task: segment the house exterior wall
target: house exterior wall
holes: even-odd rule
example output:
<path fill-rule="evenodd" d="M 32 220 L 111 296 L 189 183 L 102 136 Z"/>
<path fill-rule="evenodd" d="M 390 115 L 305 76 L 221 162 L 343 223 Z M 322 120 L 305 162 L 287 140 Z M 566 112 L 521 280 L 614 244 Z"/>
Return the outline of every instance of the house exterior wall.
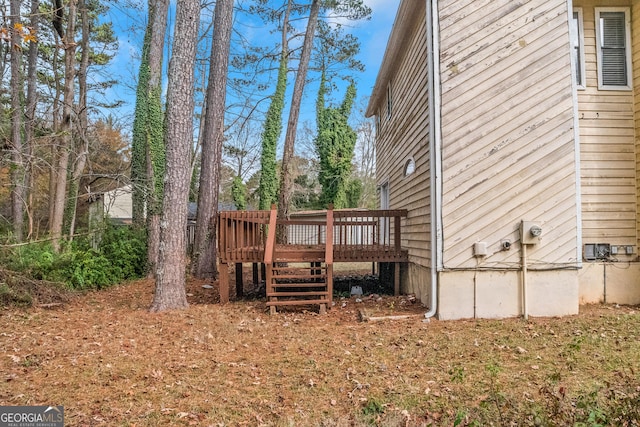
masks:
<path fill-rule="evenodd" d="M 578 91 L 582 195 L 583 243 L 606 243 L 623 246 L 637 246 L 637 207 L 638 203 L 636 174 L 637 162 L 635 151 L 634 92 L 630 91 L 598 90 L 598 77 L 596 53 L 595 7 L 606 6 L 631 6 L 631 1 L 576 0 L 573 5 L 582 9 L 584 30 L 586 87 Z M 623 247 L 616 256 L 617 260 L 628 261 L 635 259 L 636 255 L 626 255 Z"/>
<path fill-rule="evenodd" d="M 580 295 L 580 304 L 601 303 L 631 305 L 640 305 L 640 263 L 636 262 L 626 264 L 622 267 L 616 264 L 600 262 L 601 263 L 585 263 L 579 273 Z"/>
<path fill-rule="evenodd" d="M 438 236 L 442 246 L 437 254 L 438 317 L 444 319 L 479 317 L 499 318 L 521 315 L 544 316 L 576 314 L 580 304 L 598 302 L 633 304 L 640 303 L 640 263 L 637 256 L 640 239 L 640 29 L 640 2 L 625 0 L 437 0 L 440 83 L 438 96 L 441 139 L 440 163 L 441 199 L 435 200 L 443 213 L 438 219 Z M 409 237 L 402 245 L 409 245 L 412 263 L 402 270 L 403 290 L 418 293 L 430 284 L 430 177 L 426 169 L 419 196 L 410 202 L 412 183 L 402 186 L 402 163 L 409 155 L 429 168 L 429 115 L 426 70 L 408 71 L 423 63 L 409 59 L 424 51 L 426 37 L 405 22 L 391 37 L 410 42 L 392 45 L 396 61 L 383 61 L 382 76 L 392 76 L 393 118 L 386 124 L 385 79 L 378 78 L 372 97 L 381 122 L 378 138 L 378 174 L 380 183 L 389 182 L 391 208 L 407 208 L 416 239 Z M 594 7 L 632 6 L 634 91 L 598 91 Z M 586 88 L 576 92 L 571 67 L 572 49 L 569 36 L 573 5 L 583 10 L 586 69 Z M 583 243 L 609 243 L 620 246 L 619 257 L 598 262 L 583 261 Z M 540 242 L 522 248 L 520 226 L 523 220 L 539 223 L 543 231 Z M 418 8 L 417 0 L 402 0 L 398 17 L 411 7 Z M 486 244 L 486 256 L 476 256 L 473 247 L 480 242 Z M 634 255 L 624 254 L 627 245 L 634 245 Z M 512 244 L 509 250 L 502 249 L 505 240 Z M 418 9 L 424 21 L 424 5 Z"/>
<path fill-rule="evenodd" d="M 537 245 L 528 245 L 528 280 L 527 303 L 529 313 L 541 315 L 573 314 L 578 312 L 578 249 L 577 160 L 574 127 L 574 108 L 569 43 L 568 4 L 567 0 L 496 1 L 441 0 L 439 4 L 442 95 L 442 152 L 443 198 L 442 202 L 443 270 L 439 277 L 439 317 L 444 318 L 477 317 L 507 317 L 522 313 L 524 305 L 522 290 L 520 224 L 522 220 L 537 222 L 543 229 L 542 240 Z M 474 256 L 475 242 L 487 243 L 487 256 Z M 502 250 L 502 242 L 512 242 L 511 250 Z M 461 304 L 455 300 L 474 301 L 473 306 Z M 549 295 L 557 303 L 548 306 Z"/>
<path fill-rule="evenodd" d="M 443 321 L 463 318 L 502 318 L 515 317 L 523 313 L 523 288 L 521 284 L 521 273 L 517 271 L 506 271 L 484 271 L 479 273 L 472 271 L 453 271 L 442 274 L 440 280 L 438 318 Z M 530 276 L 527 288 L 527 315 L 545 317 L 567 314 L 577 314 L 579 309 L 578 296 L 578 278 L 575 271 L 567 270 L 554 270 L 550 271 L 540 271 Z"/>
<path fill-rule="evenodd" d="M 104 215 L 114 220 L 130 222 L 132 217 L 132 197 L 131 186 L 127 185 L 104 193 Z"/>
<path fill-rule="evenodd" d="M 638 304 L 640 300 L 640 265 L 637 261 L 638 247 L 639 213 L 638 148 L 638 129 L 640 122 L 640 103 L 638 97 L 640 85 L 640 3 L 627 0 L 574 0 L 573 6 L 582 10 L 584 35 L 585 74 L 586 78 L 585 87 L 577 92 L 580 135 L 580 141 L 583 229 L 582 238 L 584 244 L 605 243 L 618 247 L 618 252 L 605 261 L 585 261 L 579 274 L 580 294 L 580 303 L 600 303 Z M 596 36 L 596 7 L 629 7 L 631 11 L 633 82 L 634 90 L 599 90 Z M 634 247 L 633 254 L 626 254 L 626 246 Z"/>
<path fill-rule="evenodd" d="M 637 198 L 636 217 L 637 249 L 640 253 L 640 2 L 633 2 L 632 13 L 633 59 L 635 103 L 634 106 L 635 113 L 634 117 L 635 121 L 635 138 L 636 160 L 636 193 Z"/>
<path fill-rule="evenodd" d="M 402 246 L 408 250 L 409 258 L 409 267 L 403 270 L 403 291 L 414 293 L 425 302 L 430 284 L 430 186 L 428 86 L 427 63 L 425 1 L 418 1 L 406 9 L 410 17 L 409 30 L 400 42 L 403 54 L 394 59 L 394 72 L 389 75 L 388 82 L 383 83 L 385 89 L 391 84 L 391 115 L 387 109 L 388 104 L 386 93 L 377 106 L 375 113 L 379 121 L 376 147 L 378 179 L 379 184 L 389 183 L 389 209 L 407 209 L 409 214 L 402 224 Z M 414 161 L 415 171 L 405 177 L 405 168 L 408 161 Z"/>
<path fill-rule="evenodd" d="M 444 268 L 454 269 L 498 266 L 519 268 L 520 263 L 519 226 L 521 220 L 538 221 L 543 229 L 542 243 L 531 248 L 530 257 L 546 267 L 575 265 L 577 256 L 576 156 L 574 130 L 574 113 L 566 0 L 536 0 L 528 2 L 445 0 L 440 2 L 442 85 L 442 135 Z M 489 255 L 483 258 L 474 257 L 474 242 L 487 242 Z M 501 241 L 507 239 L 515 244 L 510 251 L 501 251 Z"/>

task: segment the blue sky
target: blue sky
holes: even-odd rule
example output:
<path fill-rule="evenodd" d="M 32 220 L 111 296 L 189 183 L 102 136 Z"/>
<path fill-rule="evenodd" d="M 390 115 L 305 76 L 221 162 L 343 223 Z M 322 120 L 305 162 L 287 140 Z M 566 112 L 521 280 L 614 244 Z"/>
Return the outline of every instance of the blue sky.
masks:
<path fill-rule="evenodd" d="M 108 20 L 112 20 L 119 39 L 119 48 L 110 70 L 111 77 L 121 82 L 108 93 L 109 98 L 126 100 L 118 115 L 124 118 L 123 125 L 130 127 L 135 97 L 135 81 L 138 71 L 138 63 L 144 29 L 146 10 L 140 11 L 128 9 L 113 3 Z M 351 32 L 359 38 L 361 45 L 360 60 L 366 67 L 365 72 L 357 76 L 358 90 L 358 97 L 367 96 L 371 93 L 393 23 L 400 0 L 364 0 L 372 10 L 371 20 L 348 24 Z M 310 84 L 305 90 L 305 97 L 301 116 L 302 120 L 313 117 L 315 109 L 315 95 L 318 87 Z M 243 34 L 249 38 L 254 37 L 265 37 L 265 31 L 258 27 L 251 28 L 247 26 L 242 27 Z M 202 18 L 203 26 L 211 20 L 205 14 Z M 173 16 L 170 15 L 169 21 L 173 22 Z M 290 86 L 294 77 L 290 76 Z M 338 98 L 343 95 L 337 94 Z"/>

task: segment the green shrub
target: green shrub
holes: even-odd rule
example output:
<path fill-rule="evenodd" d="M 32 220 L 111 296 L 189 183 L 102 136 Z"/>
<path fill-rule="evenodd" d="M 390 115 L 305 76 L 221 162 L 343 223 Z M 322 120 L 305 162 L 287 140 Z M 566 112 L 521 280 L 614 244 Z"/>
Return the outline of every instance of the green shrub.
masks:
<path fill-rule="evenodd" d="M 79 238 L 70 243 L 63 244 L 63 249 L 56 255 L 50 243 L 35 243 L 14 248 L 0 254 L 0 260 L 8 269 L 19 272 L 34 279 L 61 282 L 74 289 L 100 289 L 127 280 L 142 277 L 146 269 L 146 237 L 143 230 L 135 230 L 130 227 L 107 225 L 101 234 L 97 249 L 92 246 L 92 238 Z"/>
<path fill-rule="evenodd" d="M 3 263 L 7 269 L 21 272 L 26 275 L 35 279 L 44 280 L 52 270 L 55 257 L 52 247 L 50 243 L 36 243 L 17 247 L 12 250 L 3 253 Z"/>
<path fill-rule="evenodd" d="M 111 226 L 106 229 L 100 245 L 100 249 L 105 257 L 110 260 L 114 267 L 122 271 L 123 279 L 137 278 L 143 276 L 146 272 L 146 260 L 147 252 L 145 231 L 128 227 L 119 227 Z"/>

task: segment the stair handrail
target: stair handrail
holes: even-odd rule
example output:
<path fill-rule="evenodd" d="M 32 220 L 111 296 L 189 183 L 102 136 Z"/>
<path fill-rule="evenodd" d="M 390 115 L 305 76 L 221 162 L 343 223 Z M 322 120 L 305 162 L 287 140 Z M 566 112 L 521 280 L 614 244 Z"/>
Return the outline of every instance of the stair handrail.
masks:
<path fill-rule="evenodd" d="M 265 246 L 264 263 L 268 265 L 273 262 L 273 257 L 275 249 L 276 236 L 277 214 L 277 209 L 274 203 L 271 208 L 268 227 L 267 238 Z"/>
<path fill-rule="evenodd" d="M 326 217 L 325 248 L 325 263 L 328 265 L 333 263 L 333 230 L 334 226 L 333 211 L 333 205 L 329 205 L 327 210 Z"/>

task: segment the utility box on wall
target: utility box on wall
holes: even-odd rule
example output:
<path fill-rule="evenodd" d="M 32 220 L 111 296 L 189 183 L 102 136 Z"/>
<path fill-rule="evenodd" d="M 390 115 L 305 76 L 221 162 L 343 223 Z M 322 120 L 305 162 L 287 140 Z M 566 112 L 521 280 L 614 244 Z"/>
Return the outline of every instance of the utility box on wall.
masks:
<path fill-rule="evenodd" d="M 585 244 L 583 252 L 584 259 L 588 261 L 603 260 L 608 260 L 611 254 L 612 254 L 611 245 L 607 243 L 599 243 L 597 244 Z M 613 246 L 616 248 L 615 253 L 617 255 L 617 247 Z"/>
<path fill-rule="evenodd" d="M 530 221 L 526 221 L 522 220 L 520 230 L 522 244 L 531 245 L 537 244 L 541 241 L 542 228 L 538 223 Z"/>

